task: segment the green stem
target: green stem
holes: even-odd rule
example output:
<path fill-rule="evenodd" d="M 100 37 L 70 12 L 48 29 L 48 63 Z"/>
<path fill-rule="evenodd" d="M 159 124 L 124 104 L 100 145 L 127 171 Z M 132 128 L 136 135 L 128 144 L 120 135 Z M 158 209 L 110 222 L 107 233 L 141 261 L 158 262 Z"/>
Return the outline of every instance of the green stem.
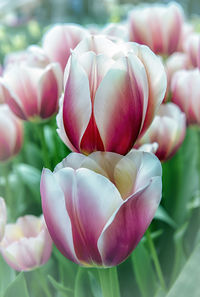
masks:
<path fill-rule="evenodd" d="M 49 157 L 48 148 L 45 140 L 44 129 L 44 125 L 40 125 L 39 123 L 38 127 L 37 132 L 38 130 L 39 140 L 41 145 L 43 158 L 44 164 L 45 167 L 51 169 L 51 165 Z"/>
<path fill-rule="evenodd" d="M 159 261 L 156 250 L 154 244 L 154 243 L 152 239 L 151 234 L 149 230 L 146 231 L 146 236 L 149 247 L 149 249 L 150 249 L 154 264 L 158 278 L 163 289 L 166 290 L 166 286 L 163 275 Z"/>
<path fill-rule="evenodd" d="M 113 268 L 99 268 L 98 270 L 100 282 L 102 290 L 103 297 L 120 297 L 120 291 L 118 277 L 117 272 L 117 268 L 115 267 L 111 267 Z"/>

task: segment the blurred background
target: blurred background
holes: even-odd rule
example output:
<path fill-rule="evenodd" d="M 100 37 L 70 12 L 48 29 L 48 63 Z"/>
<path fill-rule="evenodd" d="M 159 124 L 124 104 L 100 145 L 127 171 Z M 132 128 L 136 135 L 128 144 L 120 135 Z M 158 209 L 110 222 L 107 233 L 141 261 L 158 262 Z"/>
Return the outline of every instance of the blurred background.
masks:
<path fill-rule="evenodd" d="M 109 21 L 110 22 L 118 22 L 124 19 L 129 11 L 133 6 L 141 3 L 143 1 L 135 0 L 0 0 L 0 63 L 3 64 L 3 58 L 7 53 L 24 49 L 28 44 L 39 43 L 43 34 L 51 24 L 58 23 L 73 22 L 89 26 L 95 24 L 101 26 Z M 194 23 L 200 13 L 200 0 L 180 0 L 178 1 L 183 7 L 187 17 L 193 17 Z M 146 1 L 144 2 L 155 3 L 160 1 Z M 170 2 L 166 0 L 160 2 L 165 3 Z"/>

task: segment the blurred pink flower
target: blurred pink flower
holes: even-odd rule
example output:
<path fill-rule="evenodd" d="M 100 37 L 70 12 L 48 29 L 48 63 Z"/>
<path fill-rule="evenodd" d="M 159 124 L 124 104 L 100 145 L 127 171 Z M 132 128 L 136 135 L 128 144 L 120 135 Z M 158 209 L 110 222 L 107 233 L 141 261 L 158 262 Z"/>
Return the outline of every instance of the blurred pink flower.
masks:
<path fill-rule="evenodd" d="M 9 88 L 10 92 L 10 96 L 6 98 L 6 102 L 14 113 L 20 118 L 24 120 L 32 121 L 36 121 L 48 118 L 57 112 L 58 106 L 58 101 L 62 91 L 62 72 L 60 67 L 58 63 L 53 63 L 49 64 L 45 67 L 41 67 L 31 66 L 27 63 L 15 63 L 10 67 L 7 68 L 4 74 L 3 80 Z"/>
<path fill-rule="evenodd" d="M 1 243 L 0 247 L 2 255 L 6 262 L 14 269 L 20 271 L 26 271 L 31 270 L 45 264 L 48 260 L 51 254 L 52 245 L 52 241 L 43 218 L 43 216 L 39 217 L 39 218 L 32 215 L 26 215 L 26 216 L 18 218 L 15 224 L 7 224 L 5 228 L 5 232 L 4 237 Z"/>
<path fill-rule="evenodd" d="M 64 71 L 66 65 L 69 57 L 71 53 L 71 49 L 74 49 L 77 45 L 83 38 L 89 34 L 87 30 L 80 26 L 75 24 L 57 24 L 47 31 L 43 38 L 43 48 L 49 58 L 52 62 L 56 62 L 60 63 L 61 66 L 63 71 Z"/>
<path fill-rule="evenodd" d="M 183 44 L 184 50 L 188 55 L 190 59 L 190 61 L 193 67 L 199 67 L 200 69 L 200 34 L 198 33 L 193 33 L 192 35 L 191 33 L 185 41 L 184 46 Z"/>
<path fill-rule="evenodd" d="M 181 70 L 175 73 L 173 77 L 172 78 L 171 87 L 172 97 L 172 101 L 180 107 L 183 112 L 185 112 L 188 124 L 200 124 L 200 73 L 199 69 L 195 69 L 193 70 Z"/>
<path fill-rule="evenodd" d="M 78 264 L 85 266 L 113 266 L 118 264 L 125 260 L 136 246 L 142 237 L 152 220 L 161 198 L 161 190 L 162 186 L 161 179 L 161 165 L 159 161 L 153 154 L 133 150 L 125 156 L 109 152 L 95 152 L 87 156 L 76 153 L 72 153 L 60 163 L 56 167 L 53 173 L 47 169 L 43 170 L 41 181 L 41 189 L 42 205 L 45 219 L 48 229 L 53 240 L 60 251 L 64 256 Z"/>
<path fill-rule="evenodd" d="M 172 103 L 168 103 L 166 104 L 162 104 L 150 127 L 142 138 L 136 143 L 136 147 L 147 144 L 158 143 L 158 147 L 154 154 L 162 161 L 165 161 L 173 156 L 176 152 L 184 140 L 186 128 L 186 118 L 184 113 L 180 110 L 178 106 Z"/>
<path fill-rule="evenodd" d="M 7 220 L 7 216 L 6 205 L 3 198 L 1 196 L 0 199 L 0 243 L 4 235 L 5 225 Z"/>
<path fill-rule="evenodd" d="M 160 4 L 151 5 L 143 7 L 137 7 L 130 12 L 129 20 L 129 24 L 130 40 L 137 42 L 141 44 L 145 44 L 149 46 L 156 54 L 160 54 L 169 55 L 176 51 L 177 51 L 182 33 L 183 22 L 184 16 L 182 8 L 176 3 L 169 3 L 168 5 Z"/>
<path fill-rule="evenodd" d="M 0 161 L 5 161 L 19 152 L 22 146 L 23 140 L 23 125 L 21 121 L 14 115 L 6 104 L 1 104 L 0 107 Z"/>
<path fill-rule="evenodd" d="M 109 40 L 102 36 L 93 36 L 82 41 L 75 49 L 66 67 L 64 78 L 64 96 L 60 103 L 60 109 L 57 117 L 58 133 L 61 138 L 64 142 L 71 150 L 87 154 L 97 150 L 102 151 L 110 151 L 125 154 L 131 149 L 139 134 L 143 133 L 148 128 L 152 121 L 156 111 L 163 99 L 166 89 L 166 76 L 163 65 L 160 60 L 148 47 L 139 45 L 134 43 L 128 43 L 117 45 Z"/>

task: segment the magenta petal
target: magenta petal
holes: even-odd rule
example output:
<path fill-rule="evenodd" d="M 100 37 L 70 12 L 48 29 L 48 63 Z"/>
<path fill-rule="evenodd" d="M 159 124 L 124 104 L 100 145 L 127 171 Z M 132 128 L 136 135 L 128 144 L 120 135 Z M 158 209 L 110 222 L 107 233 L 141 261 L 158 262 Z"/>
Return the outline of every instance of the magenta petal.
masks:
<path fill-rule="evenodd" d="M 153 177 L 148 185 L 127 199 L 113 215 L 108 222 L 104 228 L 100 236 L 98 241 L 98 245 L 99 251 L 101 255 L 104 266 L 113 266 L 118 264 L 125 260 L 136 246 L 141 239 L 149 225 L 152 220 L 161 198 L 161 190 L 162 186 L 161 177 Z"/>
<path fill-rule="evenodd" d="M 102 262 L 97 246 L 97 241 L 104 227 L 108 220 L 122 202 L 120 195 L 116 187 L 106 178 L 90 170 L 83 168 L 76 170 L 76 171 L 70 168 L 64 168 L 55 173 L 56 178 L 60 185 L 64 193 L 66 206 L 71 222 L 74 246 L 76 254 L 82 264 L 101 264 Z"/>
<path fill-rule="evenodd" d="M 70 219 L 67 211 L 65 205 L 65 198 L 63 193 L 60 187 L 51 171 L 45 168 L 42 173 L 40 191 L 41 189 L 42 205 L 45 220 L 50 234 L 54 242 L 63 255 L 76 263 L 80 263 L 75 253 L 72 236 L 72 229 Z"/>

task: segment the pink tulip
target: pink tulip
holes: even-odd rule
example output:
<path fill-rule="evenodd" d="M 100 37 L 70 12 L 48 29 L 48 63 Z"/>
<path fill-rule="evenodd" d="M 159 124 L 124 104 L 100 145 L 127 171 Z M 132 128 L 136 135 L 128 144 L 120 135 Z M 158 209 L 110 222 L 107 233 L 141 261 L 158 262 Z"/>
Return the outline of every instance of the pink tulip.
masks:
<path fill-rule="evenodd" d="M 184 46 L 184 50 L 188 55 L 190 59 L 190 61 L 194 68 L 195 67 L 199 67 L 200 69 L 200 34 L 194 33 L 192 35 L 191 33 L 185 41 Z"/>
<path fill-rule="evenodd" d="M 118 42 L 119 41 L 127 41 L 129 40 L 128 31 L 128 26 L 127 24 L 119 23 L 110 23 L 104 27 L 100 32 L 100 34 L 104 35 L 111 40 L 114 41 Z"/>
<path fill-rule="evenodd" d="M 25 63 L 17 63 L 9 67 L 4 74 L 4 81 L 9 88 L 11 95 L 6 101 L 6 102 L 14 113 L 21 119 L 31 121 L 35 121 L 45 119 L 50 117 L 55 114 L 58 108 L 58 102 L 62 89 L 62 72 L 60 66 L 56 63 L 52 63 L 43 68 L 41 67 L 33 67 Z"/>
<path fill-rule="evenodd" d="M 175 73 L 173 77 L 172 78 L 171 88 L 172 96 L 172 101 L 180 107 L 183 112 L 185 112 L 188 124 L 200 124 L 200 73 L 198 69 L 193 69 L 195 70 L 181 70 Z"/>
<path fill-rule="evenodd" d="M 14 269 L 20 271 L 26 271 L 34 269 L 46 263 L 51 255 L 52 241 L 48 232 L 46 225 L 42 216 L 38 218 L 32 215 L 26 215 L 26 216 L 18 218 L 15 224 L 7 224 L 5 228 L 5 234 L 0 246 L 2 255 L 6 262 Z"/>
<path fill-rule="evenodd" d="M 5 226 L 7 218 L 7 215 L 6 206 L 3 198 L 0 197 L 0 243 L 4 235 Z"/>
<path fill-rule="evenodd" d="M 144 233 L 152 220 L 161 198 L 161 166 L 159 160 L 152 154 L 133 150 L 125 156 L 109 152 L 95 152 L 87 156 L 76 153 L 72 153 L 60 163 L 56 167 L 53 173 L 47 169 L 43 170 L 41 181 L 41 189 L 42 205 L 45 219 L 48 229 L 53 240 L 60 251 L 64 256 L 78 264 L 85 266 L 113 266 L 118 264 L 125 260 L 136 246 L 141 239 Z"/>
<path fill-rule="evenodd" d="M 58 134 L 64 142 L 71 150 L 87 154 L 97 150 L 102 151 L 110 151 L 119 153 L 124 155 L 131 149 L 139 134 L 143 133 L 148 128 L 152 121 L 156 111 L 163 99 L 166 88 L 166 76 L 163 65 L 160 60 L 148 47 L 138 45 L 134 43 L 116 44 L 102 36 L 93 36 L 82 41 L 74 51 L 66 67 L 64 83 L 65 88 L 63 100 L 61 100 L 59 113 L 57 118 L 58 130 Z"/>
<path fill-rule="evenodd" d="M 137 146 L 156 142 L 159 145 L 155 153 L 158 158 L 162 161 L 165 161 L 173 156 L 181 145 L 184 139 L 186 130 L 186 118 L 184 113 L 180 110 L 178 106 L 172 103 L 162 104 L 150 127 L 142 138 L 137 142 Z"/>
<path fill-rule="evenodd" d="M 129 20 L 129 24 L 130 40 L 137 42 L 141 44 L 145 44 L 149 46 L 156 54 L 160 54 L 169 55 L 176 51 L 177 51 L 182 34 L 183 20 L 184 18 L 182 8 L 178 4 L 174 3 L 169 3 L 168 5 L 158 4 L 148 6 L 144 7 L 139 7 L 132 10 L 130 14 Z"/>
<path fill-rule="evenodd" d="M 190 60 L 187 54 L 179 52 L 177 52 L 173 54 L 166 60 L 165 68 L 167 76 L 167 89 L 165 97 L 164 102 L 166 102 L 170 94 L 170 90 L 171 80 L 174 73 L 179 70 L 192 68 L 191 67 L 191 65 Z"/>
<path fill-rule="evenodd" d="M 0 106 L 0 161 L 5 161 L 19 152 L 22 146 L 23 140 L 23 127 L 22 123 L 11 111 L 7 105 L 3 104 L 1 105 Z"/>
<path fill-rule="evenodd" d="M 43 41 L 43 46 L 44 50 L 51 61 L 60 63 L 61 66 L 63 71 L 64 71 L 66 64 L 71 53 L 71 49 L 74 49 L 79 42 L 88 34 L 87 30 L 82 27 L 78 25 L 72 24 L 59 24 L 61 25 L 56 25 L 49 30 L 44 36 Z"/>
<path fill-rule="evenodd" d="M 43 49 L 38 46 L 32 45 L 33 46 L 29 46 L 26 50 L 18 52 L 11 53 L 6 56 L 4 62 L 5 68 L 12 67 L 13 65 L 14 64 L 22 62 L 26 62 L 29 66 L 41 67 L 42 68 L 46 67 L 50 62 L 49 58 L 48 58 Z"/>
<path fill-rule="evenodd" d="M 183 52 L 184 50 L 184 44 L 186 40 L 189 36 L 191 34 L 194 32 L 194 28 L 190 23 L 184 22 L 182 27 L 182 31 L 181 36 L 179 41 L 179 45 L 177 51 L 179 52 Z"/>
<path fill-rule="evenodd" d="M 4 80 L 1 76 L 0 78 L 0 104 L 4 104 L 8 98 L 10 98 L 11 95 L 8 87 L 4 81 Z"/>

